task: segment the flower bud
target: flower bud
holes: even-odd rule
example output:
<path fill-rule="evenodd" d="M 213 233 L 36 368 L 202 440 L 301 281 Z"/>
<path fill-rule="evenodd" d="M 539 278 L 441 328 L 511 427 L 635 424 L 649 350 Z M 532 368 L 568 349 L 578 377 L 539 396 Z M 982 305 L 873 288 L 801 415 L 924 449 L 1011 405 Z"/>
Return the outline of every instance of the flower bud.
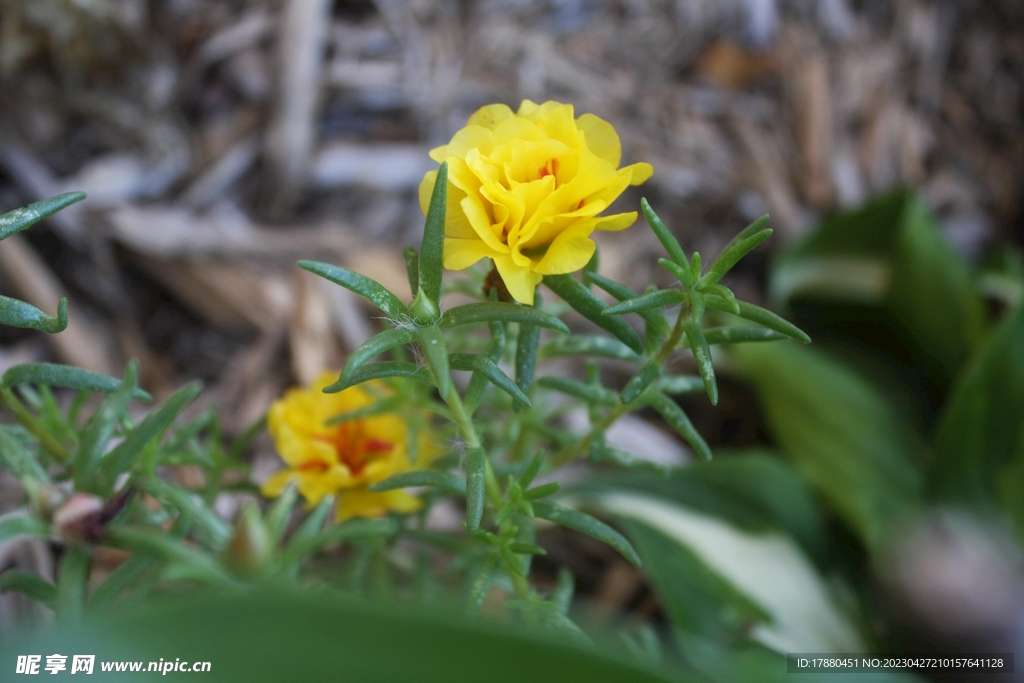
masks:
<path fill-rule="evenodd" d="M 93 494 L 75 493 L 66 501 L 54 510 L 52 518 L 52 526 L 54 534 L 58 537 L 66 540 L 77 541 L 87 540 L 94 525 L 99 518 L 104 507 L 103 499 Z"/>
<path fill-rule="evenodd" d="M 227 568 L 240 577 L 249 578 L 257 576 L 265 567 L 272 554 L 274 543 L 257 507 L 251 504 L 244 507 L 235 526 L 234 532 L 224 551 L 222 561 Z"/>

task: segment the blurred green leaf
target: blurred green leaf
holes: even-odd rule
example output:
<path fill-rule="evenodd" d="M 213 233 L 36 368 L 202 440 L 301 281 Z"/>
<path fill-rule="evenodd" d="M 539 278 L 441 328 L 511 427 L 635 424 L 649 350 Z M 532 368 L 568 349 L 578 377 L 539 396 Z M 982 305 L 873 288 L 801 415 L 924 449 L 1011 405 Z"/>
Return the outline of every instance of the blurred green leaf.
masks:
<path fill-rule="evenodd" d="M 947 402 L 933 437 L 936 456 L 934 475 L 936 491 L 944 499 L 965 500 L 984 506 L 989 505 L 999 481 L 1007 477 L 1012 480 L 1024 461 L 1024 304 L 1020 304 L 1001 324 L 964 370 Z M 1003 496 L 1002 504 L 1012 510 L 1020 504 Z M 1009 497 L 1020 501 L 1020 489 Z"/>
<path fill-rule="evenodd" d="M 819 228 L 777 263 L 769 285 L 773 301 L 812 306 L 811 311 L 848 304 L 865 305 L 886 311 L 889 317 L 885 323 L 892 327 L 893 344 L 912 350 L 914 361 L 938 386 L 948 386 L 970 354 L 982 341 L 985 325 L 983 308 L 967 263 L 948 244 L 921 200 L 911 192 L 899 192 L 874 200 L 856 211 L 840 213 L 825 220 Z M 857 326 L 853 317 L 848 333 L 863 338 L 874 333 L 874 329 Z M 862 319 L 863 314 L 851 312 Z"/>
<path fill-rule="evenodd" d="M 376 357 L 396 347 L 411 343 L 415 337 L 411 331 L 399 328 L 395 328 L 380 332 L 369 339 L 349 355 L 337 383 L 345 384 L 359 368 Z"/>
<path fill-rule="evenodd" d="M 48 526 L 41 520 L 34 516 L 18 512 L 0 516 L 0 544 L 12 538 L 24 536 L 46 537 L 49 532 Z"/>
<path fill-rule="evenodd" d="M 206 677 L 227 683 L 279 683 L 286 680 L 313 683 L 356 681 L 368 683 L 511 683 L 646 683 L 700 680 L 686 675 L 671 676 L 613 657 L 600 650 L 575 646 L 549 631 L 460 618 L 450 614 L 372 605 L 324 593 L 297 595 L 274 590 L 208 595 L 192 599 L 179 598 L 142 609 L 126 609 L 91 620 L 88 630 L 69 629 L 33 635 L 34 640 L 5 641 L 0 663 L 4 670 L 14 671 L 16 656 L 28 652 L 94 652 L 98 665 L 90 679 L 102 682 L 124 679 L 126 674 L 100 671 L 100 661 L 157 661 L 170 651 L 183 661 L 210 661 L 213 667 Z"/>
<path fill-rule="evenodd" d="M 736 301 L 739 311 L 738 316 L 764 326 L 779 333 L 803 343 L 810 343 L 811 339 L 808 335 L 790 322 L 766 309 L 741 301 Z M 733 313 L 734 309 L 728 300 L 715 296 L 705 297 L 706 305 L 710 308 L 729 313 Z"/>
<path fill-rule="evenodd" d="M 16 431 L 17 428 L 7 425 L 0 425 L 0 461 L 11 474 L 24 484 L 30 481 L 43 482 L 50 480 L 47 474 L 40 464 L 38 459 L 28 450 Z"/>
<path fill-rule="evenodd" d="M 9 569 L 0 574 L 0 592 L 16 591 L 50 608 L 55 606 L 57 595 L 57 589 L 55 585 L 32 573 L 17 569 Z"/>
<path fill-rule="evenodd" d="M 111 393 L 121 387 L 121 380 L 72 366 L 48 363 L 25 363 L 12 366 L 4 372 L 0 386 L 10 388 L 19 385 L 39 385 L 55 387 L 64 387 L 103 393 Z M 132 398 L 148 401 L 152 400 L 151 395 L 137 387 L 133 393 Z"/>
<path fill-rule="evenodd" d="M 473 532 L 479 528 L 483 513 L 485 500 L 485 474 L 487 463 L 487 456 L 483 448 L 473 448 L 467 454 L 465 460 L 466 482 L 466 527 L 468 531 Z"/>
<path fill-rule="evenodd" d="M 677 305 L 681 303 L 685 295 L 681 291 L 674 289 L 668 289 L 654 291 L 622 302 L 607 308 L 603 310 L 603 315 L 621 315 L 654 308 Z"/>
<path fill-rule="evenodd" d="M 357 370 L 344 383 L 340 380 L 324 389 L 324 393 L 337 393 L 347 388 L 373 379 L 396 378 L 408 378 L 427 383 L 431 383 L 431 378 L 427 369 L 410 363 L 398 361 L 382 361 L 363 365 Z"/>
<path fill-rule="evenodd" d="M 592 404 L 614 405 L 618 403 L 618 397 L 614 392 L 603 387 L 555 376 L 541 377 L 537 382 L 539 386 L 573 396 Z"/>
<path fill-rule="evenodd" d="M 869 547 L 879 542 L 892 522 L 922 503 L 923 487 L 922 467 L 930 454 L 922 438 L 876 389 L 851 369 L 812 349 L 790 344 L 738 345 L 730 352 L 740 370 L 755 386 L 775 441 Z"/>
<path fill-rule="evenodd" d="M 452 473 L 429 469 L 424 469 L 394 475 L 374 484 L 369 487 L 370 492 L 379 492 L 408 487 L 433 486 L 447 493 L 451 493 L 466 496 L 466 482 L 464 478 Z"/>
<path fill-rule="evenodd" d="M 705 460 L 711 460 L 712 454 L 709 446 L 693 425 L 689 418 L 680 406 L 672 399 L 660 391 L 648 392 L 646 400 L 649 405 L 656 410 L 683 439 Z"/>
<path fill-rule="evenodd" d="M 107 396 L 90 418 L 83 430 L 80 442 L 73 462 L 77 490 L 89 490 L 94 483 L 93 479 L 103 454 L 126 412 L 127 406 L 137 387 L 138 365 L 134 360 L 127 364 L 124 378 L 119 389 Z"/>
<path fill-rule="evenodd" d="M 698 286 L 713 286 L 747 254 L 772 235 L 772 230 L 764 229 L 753 233 L 747 236 L 729 243 L 711 265 Z"/>
<path fill-rule="evenodd" d="M 597 356 L 636 362 L 642 360 L 640 356 L 624 344 L 616 339 L 598 335 L 574 334 L 556 338 L 542 347 L 539 352 L 539 358 L 544 360 L 564 356 Z"/>
<path fill-rule="evenodd" d="M 636 399 L 660 374 L 662 370 L 661 365 L 653 361 L 648 361 L 627 383 L 621 393 L 621 399 L 623 403 L 629 403 Z"/>

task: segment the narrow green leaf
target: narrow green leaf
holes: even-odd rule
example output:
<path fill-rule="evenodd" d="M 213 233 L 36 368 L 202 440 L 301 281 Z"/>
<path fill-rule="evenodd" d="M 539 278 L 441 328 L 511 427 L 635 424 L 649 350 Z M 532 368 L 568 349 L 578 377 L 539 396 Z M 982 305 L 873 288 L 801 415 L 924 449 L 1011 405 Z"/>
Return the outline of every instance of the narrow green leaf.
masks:
<path fill-rule="evenodd" d="M 398 474 L 387 478 L 368 487 L 370 492 L 381 492 L 409 487 L 430 486 L 437 488 L 445 492 L 465 496 L 466 492 L 466 479 L 455 474 L 431 469 L 424 469 Z"/>
<path fill-rule="evenodd" d="M 475 615 L 479 612 L 496 576 L 497 570 L 501 560 L 495 553 L 489 553 L 482 561 L 476 565 L 470 573 L 467 585 L 466 612 L 471 615 Z"/>
<path fill-rule="evenodd" d="M 702 278 L 702 285 L 712 285 L 716 283 L 747 254 L 772 235 L 772 229 L 764 229 L 730 245 L 720 253 Z"/>
<path fill-rule="evenodd" d="M 418 254 L 415 248 L 411 246 L 406 246 L 403 250 L 403 257 L 405 264 L 412 297 L 415 297 L 418 291 Z"/>
<path fill-rule="evenodd" d="M 739 315 L 740 311 L 737 299 L 732 291 L 726 286 L 718 284 L 702 287 L 699 290 L 706 295 L 716 295 L 726 300 L 731 307 L 729 312 L 735 315 Z"/>
<path fill-rule="evenodd" d="M 731 249 L 737 244 L 762 231 L 769 219 L 769 215 L 765 214 L 755 220 L 730 240 L 723 248 L 721 253 L 725 253 Z"/>
<path fill-rule="evenodd" d="M 189 490 L 168 483 L 156 478 L 149 478 L 142 483 L 142 487 L 155 498 L 177 510 L 190 522 L 192 526 L 213 548 L 220 549 L 232 534 L 231 526 L 212 510 L 206 507 L 198 500 L 198 496 Z"/>
<path fill-rule="evenodd" d="M 419 288 L 431 301 L 436 302 L 440 300 L 442 273 L 446 206 L 447 202 L 448 169 L 447 162 L 443 162 L 438 170 L 426 218 L 424 233 L 419 254 L 418 266 Z"/>
<path fill-rule="evenodd" d="M 558 573 L 555 586 L 549 598 L 550 601 L 558 606 L 559 611 L 564 614 L 568 613 L 575 591 L 575 580 L 572 572 L 568 569 L 564 567 L 560 567 Z"/>
<path fill-rule="evenodd" d="M 666 475 L 670 472 L 670 468 L 662 464 L 651 461 L 614 447 L 603 445 L 597 452 L 600 461 L 608 461 L 626 469 L 650 472 L 662 475 Z"/>
<path fill-rule="evenodd" d="M 298 490 L 295 482 L 289 482 L 285 489 L 269 508 L 266 514 L 266 527 L 275 546 L 280 543 L 293 512 L 298 498 Z"/>
<path fill-rule="evenodd" d="M 39 309 L 24 301 L 0 295 L 0 324 L 21 328 L 33 329 L 49 333 L 58 333 L 66 329 L 68 323 L 67 298 L 62 298 L 58 303 L 58 312 L 56 317 L 50 317 Z"/>
<path fill-rule="evenodd" d="M 545 451 L 541 450 L 533 457 L 518 479 L 517 482 L 521 488 L 525 489 L 529 486 L 540 471 L 544 461 Z"/>
<path fill-rule="evenodd" d="M 639 567 L 641 563 L 640 558 L 628 540 L 621 534 L 606 524 L 589 515 L 576 510 L 545 501 L 537 501 L 532 504 L 536 516 L 588 535 L 608 545 L 619 552 L 634 565 Z"/>
<path fill-rule="evenodd" d="M 624 344 L 616 339 L 599 335 L 574 334 L 568 336 L 558 337 L 545 345 L 538 351 L 538 358 L 543 360 L 566 356 L 598 356 L 620 360 L 637 362 L 642 358 Z"/>
<path fill-rule="evenodd" d="M 579 398 L 589 403 L 608 405 L 615 405 L 619 402 L 615 392 L 602 387 L 560 377 L 550 376 L 538 379 L 537 383 L 542 387 Z"/>
<path fill-rule="evenodd" d="M 482 448 L 475 448 L 468 452 L 465 460 L 467 508 L 466 515 L 466 529 L 473 533 L 479 529 L 483 513 L 485 500 L 485 474 L 487 458 L 486 454 Z"/>
<path fill-rule="evenodd" d="M 452 387 L 448 353 L 443 335 L 438 325 L 431 325 L 417 330 L 417 337 L 433 377 L 434 383 L 442 397 L 447 396 Z"/>
<path fill-rule="evenodd" d="M 681 284 L 686 288 L 690 287 L 692 284 L 691 274 L 688 266 L 680 265 L 668 259 L 661 258 L 658 262 L 662 267 L 678 279 Z"/>
<path fill-rule="evenodd" d="M 587 281 L 596 285 L 621 302 L 636 298 L 640 295 L 622 284 L 596 273 L 587 273 L 585 276 Z M 648 325 L 650 329 L 663 339 L 669 335 L 671 328 L 659 309 L 645 309 L 638 312 Z"/>
<path fill-rule="evenodd" d="M 508 394 L 514 399 L 528 407 L 532 405 L 531 401 L 520 389 L 513 380 L 506 375 L 493 361 L 481 354 L 450 354 L 449 359 L 450 369 L 479 372 L 500 389 Z"/>
<path fill-rule="evenodd" d="M 488 323 L 491 339 L 485 352 L 485 357 L 496 364 L 502 360 L 507 340 L 506 324 L 501 322 L 493 321 Z M 488 383 L 488 378 L 480 372 L 474 372 L 464 394 L 464 404 L 470 415 L 474 413 L 478 406 Z M 496 291 L 492 289 L 492 294 L 496 295 Z M 517 402 L 516 407 L 522 407 Z"/>
<path fill-rule="evenodd" d="M 508 545 L 510 551 L 517 554 L 534 555 L 547 555 L 547 551 L 540 546 L 534 544 L 514 542 Z"/>
<path fill-rule="evenodd" d="M 195 381 L 176 391 L 160 408 L 147 415 L 140 424 L 130 431 L 122 442 L 103 458 L 102 468 L 104 475 L 103 481 L 108 490 L 112 488 L 118 476 L 129 469 L 150 442 L 160 439 L 181 411 L 199 395 L 203 387 L 201 382 Z"/>
<path fill-rule="evenodd" d="M 49 477 L 37 458 L 30 452 L 12 430 L 12 426 L 0 425 L 0 461 L 9 472 L 23 484 L 30 481 L 41 482 L 49 482 Z"/>
<path fill-rule="evenodd" d="M 56 606 L 57 590 L 55 585 L 30 572 L 17 569 L 9 569 L 0 574 L 0 592 L 5 593 L 11 591 L 20 593 L 52 609 Z"/>
<path fill-rule="evenodd" d="M 281 558 L 283 566 L 293 566 L 300 563 L 302 559 L 330 544 L 361 539 L 386 537 L 395 534 L 398 529 L 397 523 L 391 519 L 353 519 L 337 525 L 327 527 L 311 537 L 299 539 L 293 538 Z"/>
<path fill-rule="evenodd" d="M 704 439 L 697 431 L 686 414 L 676 402 L 661 392 L 653 392 L 649 395 L 648 404 L 657 411 L 694 450 L 705 460 L 710 460 L 712 456 L 710 448 Z"/>
<path fill-rule="evenodd" d="M 536 500 L 555 494 L 560 490 L 561 486 L 560 482 L 551 482 L 528 490 L 524 493 L 524 497 L 528 500 Z"/>
<path fill-rule="evenodd" d="M 739 316 L 743 318 L 759 324 L 806 344 L 811 341 L 808 335 L 791 323 L 768 310 L 746 302 L 737 301 L 740 311 Z M 731 314 L 732 308 L 729 302 L 719 297 L 709 296 L 705 299 L 708 307 Z"/>
<path fill-rule="evenodd" d="M 49 529 L 46 523 L 36 517 L 22 513 L 13 513 L 0 517 L 0 545 L 12 538 L 20 536 L 27 536 L 44 537 L 48 535 Z"/>
<path fill-rule="evenodd" d="M 335 501 L 334 496 L 329 496 L 324 497 L 307 516 L 291 536 L 288 542 L 287 550 L 292 552 L 293 556 L 300 558 L 301 554 L 298 550 L 299 546 L 306 544 L 320 533 Z"/>
<path fill-rule="evenodd" d="M 651 360 L 643 366 L 629 381 L 623 389 L 621 395 L 621 399 L 623 403 L 630 403 L 634 400 L 658 377 L 662 370 L 661 365 Z"/>
<path fill-rule="evenodd" d="M 609 307 L 603 311 L 604 315 L 620 315 L 653 308 L 660 308 L 666 306 L 675 306 L 683 301 L 683 292 L 672 289 L 654 291 Z"/>
<path fill-rule="evenodd" d="M 78 490 L 89 490 L 93 483 L 93 478 L 105 450 L 127 408 L 128 403 L 136 388 L 138 373 L 138 365 L 134 360 L 127 365 L 124 379 L 119 389 L 106 397 L 86 424 L 73 462 L 76 486 Z"/>
<path fill-rule="evenodd" d="M 529 393 L 533 384 L 538 353 L 538 347 L 540 335 L 540 329 L 537 325 L 521 324 L 517 340 L 515 360 L 515 366 L 516 384 L 524 395 Z M 570 335 L 557 338 L 560 340 L 574 338 Z"/>
<path fill-rule="evenodd" d="M 713 405 L 717 405 L 718 399 L 718 392 L 716 376 L 709 345 L 699 325 L 692 321 L 686 321 L 683 326 L 686 334 L 687 341 L 692 351 L 700 374 L 705 386 L 706 391 Z"/>
<path fill-rule="evenodd" d="M 339 381 L 325 388 L 323 393 L 337 393 L 347 388 L 373 379 L 394 378 L 407 378 L 431 384 L 431 377 L 426 368 L 422 368 L 410 363 L 395 361 L 383 361 L 364 365 L 360 368 L 345 382 Z"/>
<path fill-rule="evenodd" d="M 78 626 L 81 622 L 84 612 L 91 558 L 89 553 L 83 548 L 72 545 L 67 545 L 61 558 L 57 573 L 55 608 L 58 617 L 61 621 Z"/>
<path fill-rule="evenodd" d="M 64 387 L 103 393 L 112 393 L 121 387 L 121 380 L 112 377 L 71 366 L 49 363 L 25 363 L 12 366 L 4 372 L 0 386 L 4 388 L 11 388 L 18 385 L 38 385 L 56 387 Z M 151 397 L 146 391 L 136 388 L 132 397 L 141 400 L 150 401 Z"/>
<path fill-rule="evenodd" d="M 36 202 L 0 215 L 0 241 L 30 227 L 40 220 L 54 214 L 70 205 L 86 198 L 85 192 L 69 192 Z"/>
<path fill-rule="evenodd" d="M 385 330 L 375 335 L 365 342 L 348 357 L 338 382 L 347 384 L 350 377 L 362 366 L 374 358 L 396 347 L 411 343 L 415 337 L 411 331 L 399 328 Z"/>
<path fill-rule="evenodd" d="M 157 564 L 156 558 L 148 555 L 134 554 L 129 557 L 110 573 L 88 598 L 87 606 L 90 610 L 104 607 L 110 604 L 130 586 L 138 580 Z"/>
<path fill-rule="evenodd" d="M 482 302 L 455 307 L 444 312 L 437 324 L 442 328 L 449 328 L 462 325 L 496 321 L 540 326 L 565 333 L 570 331 L 561 320 L 534 307 L 514 303 L 492 302 Z"/>
<path fill-rule="evenodd" d="M 644 345 L 635 331 L 620 317 L 602 315 L 606 305 L 570 274 L 563 275 L 548 275 L 544 277 L 544 283 L 574 309 L 586 318 L 609 332 L 637 353 L 643 353 Z"/>
<path fill-rule="evenodd" d="M 409 314 L 405 305 L 391 292 L 382 285 L 372 279 L 339 266 L 330 265 L 326 263 L 302 260 L 297 263 L 300 267 L 326 279 L 364 297 L 380 309 L 393 321 L 399 321 L 407 319 Z"/>
<path fill-rule="evenodd" d="M 649 204 L 646 198 L 641 198 L 641 209 L 649 225 L 661 243 L 672 260 L 681 265 L 688 264 L 687 259 L 683 250 L 674 236 L 661 219 L 657 215 Z"/>
<path fill-rule="evenodd" d="M 673 394 L 690 393 L 703 390 L 703 380 L 698 376 L 681 375 L 662 377 L 656 381 L 655 385 L 661 392 L 672 395 Z"/>
<path fill-rule="evenodd" d="M 187 545 L 179 539 L 169 536 L 157 529 L 138 529 L 111 525 L 106 531 L 105 542 L 115 547 L 150 556 L 173 567 L 185 569 L 180 575 L 212 583 L 226 583 L 231 580 L 223 567 L 211 556 Z"/>
<path fill-rule="evenodd" d="M 761 327 L 733 326 L 725 326 L 704 329 L 703 332 L 708 345 L 754 342 L 764 342 L 786 340 L 791 337 L 774 330 Z"/>

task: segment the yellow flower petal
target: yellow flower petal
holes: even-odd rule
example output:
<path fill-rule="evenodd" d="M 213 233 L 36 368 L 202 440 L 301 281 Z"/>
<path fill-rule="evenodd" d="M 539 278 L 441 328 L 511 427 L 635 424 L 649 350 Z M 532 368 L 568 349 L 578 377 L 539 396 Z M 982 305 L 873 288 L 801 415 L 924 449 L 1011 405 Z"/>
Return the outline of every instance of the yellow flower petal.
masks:
<path fill-rule="evenodd" d="M 580 224 L 564 231 L 555 238 L 552 242 L 543 258 L 533 268 L 534 272 L 544 275 L 552 275 L 570 273 L 583 268 L 593 255 L 596 249 L 596 245 L 589 235 L 593 229 L 593 225 Z"/>
<path fill-rule="evenodd" d="M 652 164 L 644 162 L 639 162 L 621 169 L 624 171 L 631 171 L 630 185 L 636 186 L 645 182 L 653 175 L 654 171 Z"/>
<path fill-rule="evenodd" d="M 621 160 L 621 146 L 620 139 L 614 128 L 607 122 L 592 114 L 586 113 L 576 119 L 576 123 L 585 136 L 587 146 L 595 155 L 617 167 Z"/>
<path fill-rule="evenodd" d="M 468 126 L 480 126 L 486 129 L 492 130 L 496 127 L 498 123 L 514 116 L 514 114 L 508 106 L 503 104 L 492 104 L 480 108 L 471 116 L 468 122 Z"/>
<path fill-rule="evenodd" d="M 528 268 L 516 265 L 510 256 L 503 255 L 494 258 L 495 265 L 511 296 L 518 302 L 529 305 L 533 305 L 535 289 L 542 279 L 541 274 L 531 272 Z"/>
<path fill-rule="evenodd" d="M 462 270 L 473 265 L 483 258 L 493 258 L 500 255 L 482 241 L 473 239 L 461 239 L 445 238 L 443 262 L 444 267 L 450 270 Z"/>
<path fill-rule="evenodd" d="M 638 216 L 637 212 L 629 212 L 600 217 L 595 225 L 595 229 L 605 231 L 618 231 L 629 227 L 634 224 Z"/>

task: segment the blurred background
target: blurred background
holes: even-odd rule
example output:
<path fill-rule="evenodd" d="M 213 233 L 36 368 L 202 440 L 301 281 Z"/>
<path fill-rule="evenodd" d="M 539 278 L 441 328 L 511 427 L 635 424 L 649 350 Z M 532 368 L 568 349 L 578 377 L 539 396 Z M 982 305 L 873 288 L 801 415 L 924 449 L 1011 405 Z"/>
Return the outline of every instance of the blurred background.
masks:
<path fill-rule="evenodd" d="M 6 328 L 0 331 L 0 370 L 23 361 L 56 360 L 119 376 L 126 358 L 140 359 L 143 385 L 159 399 L 189 379 L 202 379 L 228 433 L 243 431 L 285 388 L 335 366 L 376 330 L 372 312 L 353 296 L 295 268 L 298 257 L 352 266 L 409 298 L 399 246 L 418 243 L 423 221 L 415 193 L 434 146 L 445 143 L 483 103 L 556 99 L 609 120 L 622 136 L 625 161 L 653 162 L 655 177 L 622 197 L 620 211 L 634 208 L 642 192 L 689 250 L 711 255 L 752 219 L 769 212 L 776 236 L 736 270 L 729 283 L 741 298 L 786 311 L 858 373 L 926 442 L 949 421 L 942 415 L 962 367 L 1020 300 L 1024 215 L 1024 5 L 1015 0 L 945 2 L 854 0 L 0 0 L 0 211 L 70 190 L 84 190 L 90 198 L 0 245 L 0 292 L 25 299 L 52 314 L 58 297 L 70 296 L 71 327 L 55 337 Z M 768 449 L 770 461 L 793 462 L 812 493 L 822 541 L 814 560 L 827 582 L 840 575 L 871 637 L 906 648 L 933 642 L 989 647 L 1022 642 L 1019 544 L 995 493 L 962 494 L 952 484 L 966 469 L 934 474 L 928 454 L 907 486 L 927 500 L 893 546 L 876 541 L 864 500 L 841 501 L 860 470 L 834 470 L 828 486 L 774 408 L 772 390 L 810 365 L 801 358 L 751 360 L 737 353 L 717 409 L 694 397 L 682 400 L 701 433 L 719 450 Z M 663 622 L 672 611 L 645 578 L 600 546 L 550 532 L 551 563 L 571 566 L 598 619 Z M 661 248 L 651 232 L 640 227 L 603 238 L 601 272 L 639 289 L 669 280 L 656 264 Z M 657 423 L 638 419 L 619 436 L 642 450 L 687 454 Z M 907 300 L 891 296 L 892 267 L 905 272 L 937 248 L 946 266 L 926 258 Z M 1009 331 L 1009 384 L 999 400 L 1020 399 L 1021 356 Z M 1021 500 L 1024 466 L 1000 478 L 1001 500 Z M 910 211 L 925 217 L 929 236 L 900 238 Z M 896 304 L 908 301 L 942 323 L 929 328 Z M 782 379 L 745 368 L 791 362 Z M 839 384 L 825 373 L 815 380 L 826 394 Z M 963 281 L 970 294 L 943 285 Z M 882 472 L 884 485 L 902 475 Z"/>

